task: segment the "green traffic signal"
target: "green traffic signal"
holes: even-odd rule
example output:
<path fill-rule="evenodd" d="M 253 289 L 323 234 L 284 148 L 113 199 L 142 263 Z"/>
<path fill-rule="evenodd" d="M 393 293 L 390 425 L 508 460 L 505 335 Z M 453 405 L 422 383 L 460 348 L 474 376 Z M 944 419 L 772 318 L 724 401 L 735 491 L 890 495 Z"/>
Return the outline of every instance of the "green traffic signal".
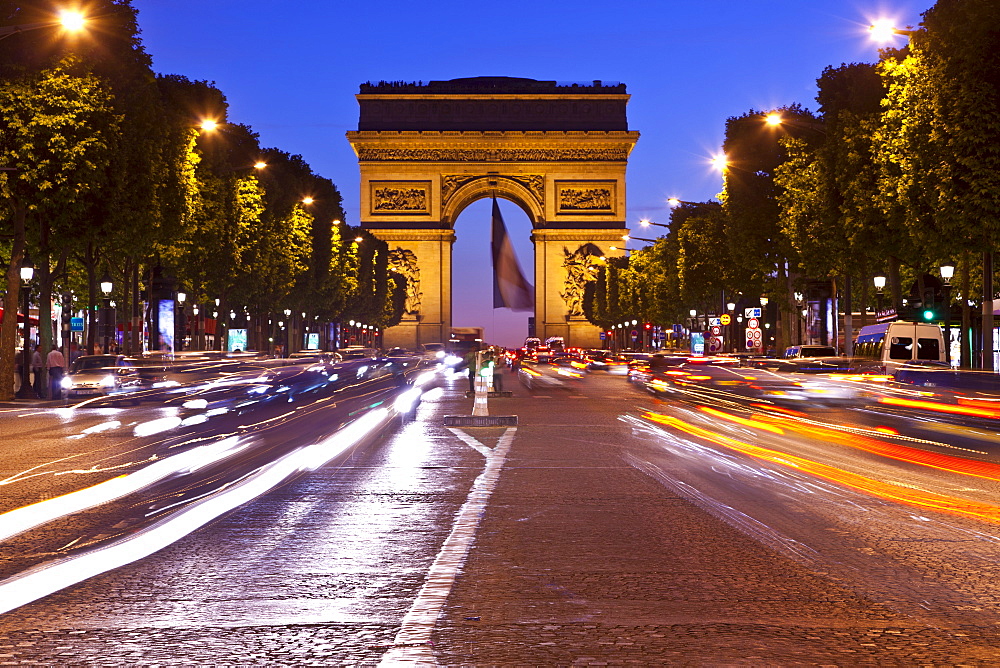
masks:
<path fill-rule="evenodd" d="M 927 309 L 923 311 L 923 317 L 925 321 L 931 321 L 935 319 L 935 313 L 932 309 Z"/>

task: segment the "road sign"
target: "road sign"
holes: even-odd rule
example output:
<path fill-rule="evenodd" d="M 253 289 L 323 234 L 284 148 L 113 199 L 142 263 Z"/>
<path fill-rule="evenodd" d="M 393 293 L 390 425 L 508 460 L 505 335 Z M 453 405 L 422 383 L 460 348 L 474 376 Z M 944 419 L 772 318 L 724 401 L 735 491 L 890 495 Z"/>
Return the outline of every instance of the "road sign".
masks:
<path fill-rule="evenodd" d="M 752 338 L 756 341 L 760 341 L 762 337 L 762 333 L 760 329 L 756 329 L 747 331 L 748 338 Z"/>
<path fill-rule="evenodd" d="M 745 318 L 761 318 L 761 309 L 758 307 L 754 308 L 745 308 Z"/>
<path fill-rule="evenodd" d="M 715 353 L 721 352 L 724 346 L 722 337 L 711 336 L 713 337 L 709 337 L 706 343 L 706 352 Z"/>
<path fill-rule="evenodd" d="M 719 326 L 722 324 L 721 319 L 720 317 L 713 316 L 709 316 L 709 325 L 712 326 Z"/>
<path fill-rule="evenodd" d="M 747 329 L 758 329 L 760 324 L 758 318 L 750 318 L 748 321 Z"/>
<path fill-rule="evenodd" d="M 607 335 L 603 330 L 600 334 L 600 338 L 602 341 L 607 339 Z"/>
<path fill-rule="evenodd" d="M 730 315 L 726 314 L 723 314 L 720 318 L 721 324 L 724 325 L 728 325 L 731 323 L 731 319 Z"/>
<path fill-rule="evenodd" d="M 630 333 L 631 339 L 632 341 L 636 341 L 638 338 L 638 331 L 633 329 Z"/>
<path fill-rule="evenodd" d="M 78 317 L 71 317 L 70 320 L 70 332 L 84 332 L 84 318 Z"/>
<path fill-rule="evenodd" d="M 673 325 L 673 331 L 676 333 L 681 333 L 683 330 L 683 325 L 677 323 Z"/>
<path fill-rule="evenodd" d="M 711 328 L 711 333 L 713 337 L 717 337 L 721 335 L 722 331 L 722 329 L 720 325 L 713 325 Z"/>
<path fill-rule="evenodd" d="M 666 340 L 667 336 L 666 332 L 660 331 L 658 335 L 660 341 Z"/>

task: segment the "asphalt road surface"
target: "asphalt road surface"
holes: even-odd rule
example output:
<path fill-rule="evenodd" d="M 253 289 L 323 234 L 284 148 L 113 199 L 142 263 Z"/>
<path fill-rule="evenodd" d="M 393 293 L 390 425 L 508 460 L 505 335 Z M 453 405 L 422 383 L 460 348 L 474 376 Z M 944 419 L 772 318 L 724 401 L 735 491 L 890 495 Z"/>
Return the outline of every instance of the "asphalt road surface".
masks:
<path fill-rule="evenodd" d="M 1000 529 L 998 431 L 988 403 L 939 412 L 929 396 L 862 386 L 843 396 L 818 386 L 795 388 L 784 377 L 745 370 L 698 370 L 657 397 L 615 375 L 547 371 L 554 379 L 527 389 L 507 374 L 505 384 L 516 396 L 489 400 L 490 415 L 518 415 L 518 427 L 443 427 L 444 415 L 469 415 L 466 378 L 441 376 L 420 386 L 424 397 L 412 412 L 396 399 L 408 389 L 384 374 L 342 391 L 303 371 L 246 384 L 256 402 L 245 405 L 217 389 L 202 403 L 75 409 L 3 407 L 0 493 L 0 630 L 0 664 L 478 665 L 735 664 L 828 665 L 990 664 L 1000 660 Z"/>

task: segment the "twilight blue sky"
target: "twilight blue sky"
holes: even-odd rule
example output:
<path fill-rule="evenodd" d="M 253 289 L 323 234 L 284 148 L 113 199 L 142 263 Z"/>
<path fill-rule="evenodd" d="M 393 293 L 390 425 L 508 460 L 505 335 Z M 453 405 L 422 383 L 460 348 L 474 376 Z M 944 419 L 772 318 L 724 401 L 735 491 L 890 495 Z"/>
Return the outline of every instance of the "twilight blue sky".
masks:
<path fill-rule="evenodd" d="M 706 162 L 721 146 L 727 117 L 797 102 L 815 109 L 815 81 L 826 65 L 874 61 L 878 50 L 865 29 L 875 17 L 894 17 L 902 25 L 916 25 L 933 0 L 774 0 L 756 3 L 743 0 L 548 1 L 532 3 L 472 3 L 453 0 L 349 2 L 322 0 L 135 0 L 145 46 L 158 72 L 214 82 L 229 99 L 231 120 L 251 125 L 261 136 L 262 144 L 302 155 L 316 173 L 334 180 L 343 195 L 349 223 L 358 222 L 359 180 L 356 158 L 343 134 L 356 127 L 358 84 L 371 80 L 439 80 L 476 76 L 511 76 L 560 81 L 621 81 L 629 87 L 629 127 L 642 135 L 628 162 L 627 219 L 634 229 L 640 217 L 666 223 L 668 196 L 700 202 L 719 192 L 722 178 Z M 458 220 L 455 264 L 454 326 L 485 325 L 490 341 L 518 346 L 525 335 L 526 315 L 492 310 L 489 265 L 489 202 L 481 201 L 468 208 Z M 523 266 L 531 273 L 530 224 L 518 207 L 502 201 L 503 213 Z"/>

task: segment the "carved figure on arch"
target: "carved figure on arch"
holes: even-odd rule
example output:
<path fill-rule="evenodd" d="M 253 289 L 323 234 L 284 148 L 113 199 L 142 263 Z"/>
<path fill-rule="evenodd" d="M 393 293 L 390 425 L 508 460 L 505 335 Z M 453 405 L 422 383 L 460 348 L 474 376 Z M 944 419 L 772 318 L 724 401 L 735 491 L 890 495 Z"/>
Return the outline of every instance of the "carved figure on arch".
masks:
<path fill-rule="evenodd" d="M 568 316 L 583 316 L 584 293 L 587 283 L 596 280 L 596 270 L 599 259 L 603 254 L 599 247 L 592 243 L 588 243 L 571 252 L 568 248 L 563 248 L 564 257 L 563 266 L 566 271 L 563 290 L 559 293 L 567 307 Z"/>
<path fill-rule="evenodd" d="M 404 310 L 406 314 L 417 314 L 420 310 L 422 295 L 420 288 L 420 271 L 415 254 L 411 250 L 400 248 L 389 251 L 388 260 L 389 269 L 406 279 L 406 295 Z"/>

